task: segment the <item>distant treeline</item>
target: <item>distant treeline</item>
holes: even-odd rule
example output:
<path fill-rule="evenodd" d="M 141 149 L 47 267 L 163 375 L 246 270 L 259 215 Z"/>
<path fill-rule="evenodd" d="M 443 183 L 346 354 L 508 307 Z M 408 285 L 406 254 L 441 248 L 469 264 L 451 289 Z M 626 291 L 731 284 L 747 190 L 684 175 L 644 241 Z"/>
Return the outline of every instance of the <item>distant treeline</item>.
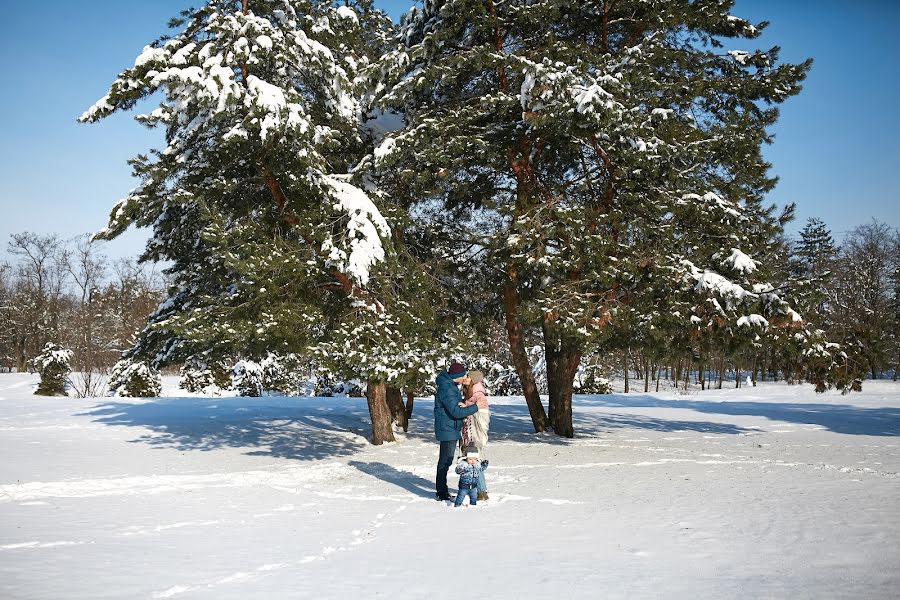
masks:
<path fill-rule="evenodd" d="M 164 278 L 150 266 L 128 259 L 110 260 L 100 251 L 100 244 L 90 242 L 86 235 L 65 241 L 57 235 L 26 232 L 11 235 L 7 249 L 11 260 L 0 264 L 0 366 L 4 370 L 33 370 L 32 362 L 48 342 L 54 342 L 73 351 L 72 366 L 77 373 L 71 383 L 89 396 L 98 383 L 96 375 L 108 373 L 123 351 L 130 347 L 136 335 L 146 324 L 148 316 L 158 306 L 164 291 Z"/>

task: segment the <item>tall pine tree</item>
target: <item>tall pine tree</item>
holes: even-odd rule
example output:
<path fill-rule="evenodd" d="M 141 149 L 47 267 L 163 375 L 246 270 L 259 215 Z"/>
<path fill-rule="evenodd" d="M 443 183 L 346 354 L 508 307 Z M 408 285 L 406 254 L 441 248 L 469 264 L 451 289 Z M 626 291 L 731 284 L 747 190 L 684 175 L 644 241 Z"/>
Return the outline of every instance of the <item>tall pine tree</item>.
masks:
<path fill-rule="evenodd" d="M 565 1 L 429 0 L 409 13 L 401 24 L 401 46 L 380 64 L 388 80 L 382 102 L 405 112 L 407 128 L 387 138 L 376 150 L 376 165 L 393 195 L 406 197 L 415 214 L 444 217 L 426 226 L 444 225 L 437 240 L 463 240 L 466 259 L 483 255 L 492 268 L 486 282 L 501 304 L 514 363 L 522 382 L 535 430 L 542 431 L 548 424 L 527 359 L 524 342 L 529 331 L 541 331 L 548 372 L 549 423 L 559 435 L 572 436 L 572 381 L 585 349 L 610 328 L 654 312 L 692 323 L 717 318 L 738 325 L 764 326 L 770 321 L 794 322 L 796 318 L 753 258 L 780 225 L 762 197 L 774 184 L 759 150 L 779 112 L 772 106 L 797 93 L 811 63 L 778 64 L 778 48 L 754 52 L 724 47 L 723 40 L 756 38 L 765 24 L 755 26 L 728 13 L 734 2 L 723 0 L 610 0 Z"/>
<path fill-rule="evenodd" d="M 123 70 L 106 95 L 79 119 L 89 123 L 126 109 L 157 92 L 163 97 L 158 109 L 136 118 L 148 126 L 165 128 L 167 147 L 131 161 L 140 185 L 114 207 L 108 227 L 98 236 L 110 240 L 132 225 L 154 228 L 142 260 L 168 261 L 173 287 L 124 361 L 150 360 L 157 367 L 200 355 L 216 357 L 226 353 L 260 360 L 270 352 L 307 352 L 322 342 L 349 305 L 379 311 L 383 305 L 367 288 L 375 266 L 391 259 L 390 227 L 377 205 L 378 195 L 366 193 L 351 172 L 369 144 L 356 78 L 387 37 L 391 22 L 367 0 L 335 3 L 306 0 L 211 0 L 201 8 L 188 10 L 170 24 L 178 33 L 147 46 L 130 69 Z"/>

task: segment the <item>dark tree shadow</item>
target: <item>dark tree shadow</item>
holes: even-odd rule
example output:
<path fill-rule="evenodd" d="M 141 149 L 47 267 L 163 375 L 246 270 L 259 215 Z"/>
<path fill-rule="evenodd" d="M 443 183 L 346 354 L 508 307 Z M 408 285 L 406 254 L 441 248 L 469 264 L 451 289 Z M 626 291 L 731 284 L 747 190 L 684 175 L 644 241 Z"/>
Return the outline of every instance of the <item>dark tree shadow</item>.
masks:
<path fill-rule="evenodd" d="M 227 447 L 247 449 L 246 455 L 278 457 L 302 460 L 315 460 L 354 454 L 368 445 L 366 438 L 370 431 L 365 400 L 353 399 L 310 399 L 277 397 L 239 398 L 174 398 L 156 399 L 144 403 L 106 402 L 81 415 L 95 417 L 95 421 L 109 425 L 141 427 L 153 431 L 129 441 L 164 448 L 207 451 Z"/>
<path fill-rule="evenodd" d="M 521 404 L 496 404 L 491 408 L 490 441 L 537 442 L 558 445 L 568 445 L 580 438 L 597 437 L 617 429 L 641 429 L 665 432 L 692 431 L 707 433 L 735 435 L 754 431 L 730 424 L 702 421 L 672 420 L 631 414 L 602 413 L 578 411 L 577 406 L 573 414 L 573 422 L 576 434 L 575 439 L 562 438 L 551 433 L 535 435 L 530 415 L 523 399 Z M 426 414 L 414 415 L 407 438 L 427 442 L 435 442 L 433 435 L 433 425 L 430 414 Z M 580 396 L 576 402 L 580 404 Z"/>
<path fill-rule="evenodd" d="M 889 436 L 900 436 L 900 408 L 883 407 L 877 408 L 867 408 L 842 404 L 750 402 L 712 401 L 672 399 L 661 399 L 646 395 L 617 394 L 606 396 L 578 396 L 575 406 L 619 408 L 648 408 L 689 409 L 700 413 L 763 417 L 771 420 L 820 426 L 833 432 L 854 435 Z"/>
<path fill-rule="evenodd" d="M 301 398 L 293 397 L 233 398 L 192 398 L 159 398 L 142 402 L 105 401 L 82 414 L 107 425 L 143 428 L 142 434 L 130 441 L 162 448 L 208 451 L 227 447 L 244 449 L 247 455 L 307 460 L 317 460 L 352 455 L 367 448 L 371 429 L 366 401 L 359 398 Z M 646 395 L 620 395 L 575 397 L 574 424 L 577 438 L 571 440 L 548 433 L 535 435 L 525 401 L 492 405 L 490 440 L 565 445 L 584 438 L 599 437 L 618 429 L 645 430 L 664 432 L 688 431 L 732 435 L 756 431 L 732 424 L 690 420 L 678 420 L 635 414 L 627 409 L 644 408 L 686 409 L 702 414 L 762 417 L 776 421 L 815 425 L 835 432 L 855 435 L 900 436 L 900 408 L 867 408 L 836 404 L 701 401 L 694 399 L 661 399 Z M 433 486 L 431 482 L 381 463 L 356 463 L 354 467 L 418 494 L 431 495 Z M 423 398 L 416 405 L 407 438 L 435 445 L 435 461 L 437 457 L 431 398 Z"/>
<path fill-rule="evenodd" d="M 418 496 L 430 498 L 434 495 L 435 482 L 427 480 L 410 472 L 400 470 L 384 463 L 374 462 L 369 463 L 357 461 L 349 461 L 348 464 L 369 475 L 395 485 Z"/>

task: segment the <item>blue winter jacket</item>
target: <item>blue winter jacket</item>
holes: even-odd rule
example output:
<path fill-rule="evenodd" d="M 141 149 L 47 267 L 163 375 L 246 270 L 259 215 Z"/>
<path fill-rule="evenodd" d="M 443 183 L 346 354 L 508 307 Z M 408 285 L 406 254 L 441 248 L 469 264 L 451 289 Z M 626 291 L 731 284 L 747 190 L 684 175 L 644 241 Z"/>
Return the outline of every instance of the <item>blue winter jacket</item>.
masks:
<path fill-rule="evenodd" d="M 458 403 L 463 399 L 458 386 L 446 371 L 442 371 L 436 378 L 436 385 L 434 415 L 435 438 L 440 441 L 454 441 L 459 439 L 463 422 L 466 417 L 479 411 L 477 405 L 466 407 L 459 407 Z"/>
<path fill-rule="evenodd" d="M 461 458 L 454 471 L 460 475 L 459 485 L 471 487 L 476 485 L 479 477 L 488 467 L 488 460 L 481 460 L 472 465 L 468 464 L 465 458 Z"/>

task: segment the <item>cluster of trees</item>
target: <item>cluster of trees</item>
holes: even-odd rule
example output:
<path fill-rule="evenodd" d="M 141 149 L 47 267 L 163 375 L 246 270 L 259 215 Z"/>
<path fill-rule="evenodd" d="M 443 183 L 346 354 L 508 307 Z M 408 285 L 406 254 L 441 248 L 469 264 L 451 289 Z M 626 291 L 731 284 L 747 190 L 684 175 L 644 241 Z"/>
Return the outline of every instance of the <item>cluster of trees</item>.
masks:
<path fill-rule="evenodd" d="M 8 260 L 0 264 L 0 362 L 3 370 L 40 370 L 34 361 L 50 342 L 71 351 L 71 366 L 77 371 L 71 382 L 78 394 L 84 396 L 101 395 L 104 378 L 125 350 L 131 347 L 150 313 L 156 308 L 164 294 L 163 279 L 150 266 L 125 259 L 110 261 L 86 235 L 66 241 L 57 236 L 23 232 L 11 236 L 7 246 Z"/>
<path fill-rule="evenodd" d="M 412 404 L 400 394 L 420 389 L 451 356 L 508 357 L 527 402 L 535 430 L 573 436 L 571 397 L 580 376 L 593 355 L 643 356 L 646 373 L 677 358 L 686 372 L 724 355 L 748 365 L 753 355 L 791 355 L 790 374 L 818 385 L 850 387 L 858 376 L 848 355 L 794 309 L 811 293 L 783 279 L 778 263 L 784 224 L 792 217 L 792 206 L 777 214 L 763 199 L 775 183 L 760 152 L 782 101 L 798 93 L 811 63 L 780 63 L 777 48 L 745 52 L 724 45 L 756 38 L 764 26 L 731 15 L 729 0 L 542 0 L 425 0 L 395 25 L 368 0 L 213 0 L 172 20 L 173 35 L 149 45 L 80 120 L 91 123 L 157 94 L 162 103 L 138 121 L 165 130 L 166 148 L 132 159 L 139 186 L 115 206 L 102 238 L 113 238 L 133 224 L 154 229 L 143 258 L 169 262 L 170 293 L 122 360 L 155 368 L 176 364 L 218 365 L 224 355 L 261 361 L 271 353 L 304 355 L 331 374 L 365 380 L 375 444 L 392 440 L 391 421 L 405 422 Z M 542 404 L 533 347 L 538 349 L 550 404 Z"/>
<path fill-rule="evenodd" d="M 809 345 L 793 343 L 795 334 L 812 335 L 833 349 L 840 348 L 840 369 L 846 372 L 844 390 L 859 389 L 863 378 L 898 377 L 900 358 L 900 233 L 877 220 L 847 232 L 841 244 L 836 243 L 831 232 L 821 220 L 811 217 L 794 240 L 781 234 L 774 242 L 769 260 L 783 294 L 802 317 L 802 326 L 774 329 L 767 335 L 740 342 L 725 328 L 699 327 L 689 332 L 670 330 L 668 336 L 637 336 L 630 338 L 623 352 L 607 346 L 589 360 L 605 374 L 612 372 L 625 376 L 625 392 L 635 385 L 645 391 L 659 390 L 661 384 L 720 388 L 729 379 L 738 387 L 746 380 L 755 385 L 758 380 L 782 380 L 794 383 L 809 379 L 808 370 L 817 364 L 809 359 Z"/>
<path fill-rule="evenodd" d="M 876 220 L 849 231 L 840 245 L 836 244 L 829 229 L 818 219 L 809 219 L 797 239 L 788 245 L 791 251 L 788 267 L 790 280 L 807 286 L 808 290 L 799 305 L 807 321 L 826 332 L 828 338 L 839 344 L 857 364 L 860 371 L 867 372 L 874 380 L 889 374 L 895 381 L 900 371 L 900 232 Z"/>

